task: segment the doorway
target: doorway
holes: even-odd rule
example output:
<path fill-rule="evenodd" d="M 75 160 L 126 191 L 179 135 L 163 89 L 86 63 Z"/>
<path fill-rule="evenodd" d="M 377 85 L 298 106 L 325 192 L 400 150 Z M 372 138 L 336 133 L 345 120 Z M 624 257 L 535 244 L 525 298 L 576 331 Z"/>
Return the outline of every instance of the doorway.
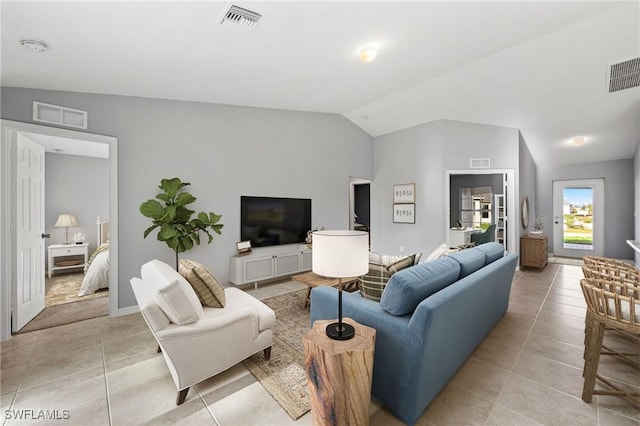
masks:
<path fill-rule="evenodd" d="M 495 225 L 495 241 L 504 245 L 506 253 L 517 253 L 516 220 L 509 220 L 511 212 L 515 212 L 514 171 L 506 169 L 489 170 L 447 170 L 445 182 L 445 208 L 447 244 L 453 246 L 470 242 L 470 234 L 481 231 L 491 225 Z"/>
<path fill-rule="evenodd" d="M 585 256 L 602 256 L 604 252 L 604 179 L 592 179 L 557 181 L 553 181 L 553 251 L 555 256 L 578 258 Z"/>
<path fill-rule="evenodd" d="M 349 229 L 364 231 L 370 233 L 370 181 L 363 179 L 350 177 L 350 180 Z"/>
<path fill-rule="evenodd" d="M 0 230 L 0 267 L 2 283 L 0 287 L 0 294 L 2 302 L 0 321 L 0 341 L 9 340 L 11 333 L 12 325 L 12 316 L 15 315 L 16 297 L 15 279 L 18 260 L 16 249 L 16 236 L 15 229 L 16 219 L 15 205 L 16 169 L 15 146 L 18 135 L 37 134 L 70 139 L 78 141 L 88 141 L 107 144 L 109 154 L 109 209 L 110 231 L 109 296 L 109 313 L 112 317 L 118 313 L 117 296 L 117 277 L 118 273 L 117 254 L 117 231 L 118 227 L 117 212 L 117 138 L 113 137 L 13 121 L 1 120 L 2 128 L 2 147 L 0 151 L 0 161 L 2 168 L 0 175 L 0 190 L 2 194 L 2 204 L 0 210 L 0 216 L 2 223 Z M 42 253 L 44 253 L 44 240 L 42 240 Z"/>

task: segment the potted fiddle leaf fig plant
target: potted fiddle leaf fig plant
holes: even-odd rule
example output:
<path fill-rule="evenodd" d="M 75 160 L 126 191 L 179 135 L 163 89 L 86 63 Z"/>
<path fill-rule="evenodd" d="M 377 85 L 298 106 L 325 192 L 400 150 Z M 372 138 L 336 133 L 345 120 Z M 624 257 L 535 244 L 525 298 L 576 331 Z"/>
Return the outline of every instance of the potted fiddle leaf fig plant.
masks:
<path fill-rule="evenodd" d="M 152 219 L 153 225 L 144 231 L 144 239 L 155 229 L 159 228 L 157 239 L 164 242 L 175 252 L 176 264 L 176 270 L 178 270 L 178 254 L 187 251 L 200 244 L 200 233 L 204 232 L 208 237 L 208 245 L 214 240 L 211 231 L 221 236 L 221 229 L 224 225 L 219 222 L 222 216 L 214 213 L 199 212 L 193 219 L 194 210 L 190 210 L 187 206 L 196 201 L 195 197 L 183 188 L 191 184 L 183 181 L 176 177 L 171 179 L 162 179 L 159 188 L 163 191 L 156 195 L 156 199 L 150 199 L 140 204 L 140 211 L 144 216 Z"/>

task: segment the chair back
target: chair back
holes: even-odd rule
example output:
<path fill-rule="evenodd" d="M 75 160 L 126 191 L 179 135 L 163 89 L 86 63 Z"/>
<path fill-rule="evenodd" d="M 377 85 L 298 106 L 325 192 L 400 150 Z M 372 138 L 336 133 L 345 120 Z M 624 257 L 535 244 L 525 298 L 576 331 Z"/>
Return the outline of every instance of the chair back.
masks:
<path fill-rule="evenodd" d="M 470 236 L 471 242 L 475 243 L 478 245 L 486 243 L 495 241 L 495 233 L 496 225 L 492 223 L 484 232 L 480 233 L 473 234 Z"/>
<path fill-rule="evenodd" d="M 615 278 L 608 280 L 593 278 L 585 278 L 580 281 L 581 288 L 587 305 L 587 309 L 600 321 L 611 327 L 625 330 L 634 334 L 640 335 L 640 288 L 634 283 L 623 278 Z"/>

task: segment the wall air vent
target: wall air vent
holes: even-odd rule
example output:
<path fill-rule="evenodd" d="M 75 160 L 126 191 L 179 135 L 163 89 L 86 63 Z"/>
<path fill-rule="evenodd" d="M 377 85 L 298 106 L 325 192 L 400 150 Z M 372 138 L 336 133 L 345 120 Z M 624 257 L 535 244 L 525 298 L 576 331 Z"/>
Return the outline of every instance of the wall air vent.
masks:
<path fill-rule="evenodd" d="M 261 14 L 235 5 L 232 5 L 225 13 L 220 23 L 222 25 L 226 25 L 249 30 L 254 29 L 261 17 Z"/>
<path fill-rule="evenodd" d="M 490 159 L 488 158 L 471 158 L 470 161 L 470 168 L 473 169 L 486 169 L 490 168 Z"/>
<path fill-rule="evenodd" d="M 610 64 L 608 68 L 608 92 L 612 93 L 631 88 L 640 86 L 640 56 L 639 58 L 635 58 L 614 64 Z"/>
<path fill-rule="evenodd" d="M 88 113 L 84 111 L 34 101 L 33 104 L 33 120 L 37 122 L 41 122 L 76 128 L 87 129 L 88 119 Z"/>

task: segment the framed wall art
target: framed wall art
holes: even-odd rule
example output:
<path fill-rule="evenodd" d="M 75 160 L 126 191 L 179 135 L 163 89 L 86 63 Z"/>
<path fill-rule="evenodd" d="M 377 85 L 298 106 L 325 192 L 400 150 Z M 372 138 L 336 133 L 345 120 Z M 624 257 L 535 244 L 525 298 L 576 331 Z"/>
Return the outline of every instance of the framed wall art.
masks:
<path fill-rule="evenodd" d="M 393 223 L 406 223 L 415 224 L 415 204 L 411 203 L 398 203 L 393 205 Z"/>
<path fill-rule="evenodd" d="M 401 203 L 415 203 L 415 183 L 411 183 L 407 184 L 399 184 L 393 186 L 393 200 L 394 204 Z"/>

